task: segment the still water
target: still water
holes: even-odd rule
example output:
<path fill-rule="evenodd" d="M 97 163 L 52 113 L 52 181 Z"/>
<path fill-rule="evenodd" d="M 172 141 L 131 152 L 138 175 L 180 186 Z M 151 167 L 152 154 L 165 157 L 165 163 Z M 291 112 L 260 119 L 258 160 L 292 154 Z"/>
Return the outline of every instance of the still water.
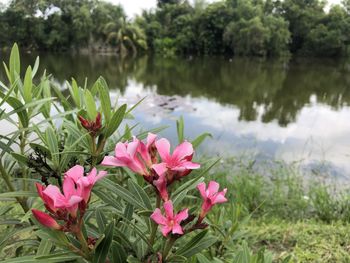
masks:
<path fill-rule="evenodd" d="M 182 115 L 185 120 L 185 135 L 190 139 L 203 132 L 209 132 L 214 136 L 201 146 L 200 153 L 208 155 L 245 156 L 263 161 L 270 160 L 282 160 L 288 162 L 298 162 L 303 169 L 315 170 L 339 178 L 350 180 L 350 64 L 346 61 L 298 59 L 267 60 L 235 58 L 231 59 L 219 58 L 204 58 L 170 59 L 146 57 L 130 60 L 122 60 L 112 56 L 94 55 L 40 54 L 41 66 L 54 76 L 58 84 L 64 86 L 64 80 L 74 77 L 82 86 L 86 75 L 90 84 L 102 74 L 110 85 L 112 96 L 123 102 L 135 103 L 144 96 L 148 96 L 135 112 L 135 122 L 141 122 L 143 127 L 152 128 L 164 125 L 171 127 L 161 133 L 176 142 L 175 120 Z M 26 63 L 34 61 L 34 54 L 26 56 Z"/>

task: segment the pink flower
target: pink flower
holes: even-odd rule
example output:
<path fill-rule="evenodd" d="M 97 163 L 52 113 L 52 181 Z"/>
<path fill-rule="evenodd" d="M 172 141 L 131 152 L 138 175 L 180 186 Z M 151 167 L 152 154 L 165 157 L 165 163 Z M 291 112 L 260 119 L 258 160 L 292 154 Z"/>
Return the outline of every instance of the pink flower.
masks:
<path fill-rule="evenodd" d="M 102 162 L 102 165 L 120 167 L 127 167 L 134 172 L 139 174 L 144 175 L 148 174 L 148 172 L 143 162 L 142 162 L 138 159 L 137 152 L 138 149 L 140 144 L 140 141 L 136 139 L 132 142 L 128 143 L 129 142 L 122 143 L 120 142 L 116 144 L 115 151 L 115 156 L 105 156 Z"/>
<path fill-rule="evenodd" d="M 146 144 L 145 144 L 141 141 L 139 141 L 139 147 L 138 152 L 139 152 L 141 156 L 143 161 L 145 162 L 148 167 L 151 167 L 153 163 L 157 161 L 156 159 L 156 155 L 155 140 L 157 136 L 157 135 L 150 133 L 148 133 Z"/>
<path fill-rule="evenodd" d="M 158 179 L 153 181 L 153 184 L 157 189 L 159 193 L 159 194 L 164 201 L 168 201 L 169 195 L 168 197 L 167 186 L 167 179 L 165 173 L 162 173 L 159 177 Z"/>
<path fill-rule="evenodd" d="M 200 164 L 191 161 L 193 156 L 194 152 L 192 144 L 186 141 L 177 146 L 174 150 L 172 155 L 170 152 L 170 144 L 168 140 L 163 138 L 155 142 L 156 147 L 163 163 L 155 164 L 152 167 L 156 172 L 159 175 L 166 171 L 170 171 L 170 177 L 168 176 L 169 184 L 175 179 L 185 176 L 190 173 L 194 169 L 200 168 Z"/>
<path fill-rule="evenodd" d="M 78 190 L 78 194 L 82 197 L 86 204 L 89 202 L 91 191 L 95 183 L 102 178 L 107 175 L 107 171 L 100 171 L 98 174 L 96 168 L 93 168 L 90 173 L 86 176 L 84 176 L 84 169 L 81 165 L 77 165 L 69 169 L 65 174 L 65 179 L 70 178 L 71 178 L 76 185 Z"/>
<path fill-rule="evenodd" d="M 62 228 L 51 216 L 39 210 L 33 209 L 32 208 L 32 212 L 37 221 L 44 226 L 52 229 L 59 230 Z"/>
<path fill-rule="evenodd" d="M 50 185 L 42 192 L 43 196 L 47 196 L 44 198 L 48 198 L 52 200 L 54 209 L 65 209 L 70 213 L 72 217 L 76 217 L 77 213 L 78 205 L 83 199 L 78 192 L 78 190 L 76 189 L 74 181 L 70 178 L 68 177 L 64 179 L 63 186 L 63 195 L 60 190 L 57 186 L 51 185 Z"/>
<path fill-rule="evenodd" d="M 226 188 L 222 190 L 224 191 L 218 192 L 219 188 L 220 187 L 218 183 L 214 181 L 210 181 L 208 185 L 208 188 L 206 190 L 206 186 L 204 182 L 197 185 L 197 189 L 198 189 L 201 195 L 203 200 L 202 209 L 200 216 L 200 222 L 215 204 L 222 203 L 226 202 L 227 200 L 225 197 L 227 190 Z"/>
<path fill-rule="evenodd" d="M 103 161 L 102 160 L 102 165 L 121 167 L 127 167 L 134 172 L 144 176 L 148 176 L 150 175 L 148 170 L 156 160 L 155 141 L 157 135 L 150 133 L 148 135 L 146 144 L 134 137 L 132 142 L 118 143 L 115 148 L 115 157 L 109 156 L 105 157 Z"/>
<path fill-rule="evenodd" d="M 54 202 L 50 197 L 43 193 L 43 191 L 47 188 L 45 187 L 39 183 L 36 183 L 36 186 L 38 194 L 43 201 L 45 206 L 48 211 L 52 213 L 56 212 L 58 208 L 57 209 L 54 205 Z"/>
<path fill-rule="evenodd" d="M 173 205 L 171 200 L 165 202 L 163 206 L 165 211 L 165 216 L 162 215 L 160 209 L 158 208 L 157 207 L 151 216 L 151 219 L 155 221 L 158 224 L 162 226 L 161 229 L 162 235 L 167 237 L 168 233 L 183 235 L 183 230 L 180 224 L 180 223 L 188 217 L 188 209 L 185 209 L 180 212 L 176 215 L 174 217 L 173 209 Z"/>

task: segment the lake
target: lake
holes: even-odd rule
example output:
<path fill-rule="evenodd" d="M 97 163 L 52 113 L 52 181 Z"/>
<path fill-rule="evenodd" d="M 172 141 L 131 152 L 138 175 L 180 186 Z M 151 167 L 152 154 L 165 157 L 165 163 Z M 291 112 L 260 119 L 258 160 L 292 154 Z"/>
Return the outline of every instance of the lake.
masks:
<path fill-rule="evenodd" d="M 166 125 L 171 126 L 161 133 L 176 142 L 176 131 L 175 120 L 182 115 L 185 121 L 185 136 L 191 140 L 202 132 L 209 132 L 214 136 L 205 142 L 199 150 L 200 154 L 219 156 L 236 156 L 261 161 L 280 160 L 299 163 L 301 168 L 320 174 L 330 174 L 335 178 L 350 180 L 350 63 L 344 60 L 288 59 L 271 60 L 239 58 L 186 58 L 170 59 L 150 57 L 143 57 L 135 59 L 120 59 L 114 56 L 95 55 L 40 54 L 41 66 L 54 76 L 57 84 L 64 86 L 64 80 L 73 77 L 83 86 L 86 75 L 90 85 L 101 75 L 106 79 L 111 88 L 111 94 L 121 102 L 135 103 L 142 98 L 148 96 L 135 112 L 135 122 L 140 122 L 145 129 Z M 35 54 L 26 54 L 25 63 L 34 62 Z"/>

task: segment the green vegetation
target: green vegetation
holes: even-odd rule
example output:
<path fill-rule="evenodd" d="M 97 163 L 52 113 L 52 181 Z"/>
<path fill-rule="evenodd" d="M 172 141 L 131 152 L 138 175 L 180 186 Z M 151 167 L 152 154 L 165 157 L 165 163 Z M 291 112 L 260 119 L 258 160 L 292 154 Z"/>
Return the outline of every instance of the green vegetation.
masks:
<path fill-rule="evenodd" d="M 349 1 L 343 1 L 341 5 L 333 5 L 329 10 L 325 10 L 326 2 L 319 0 L 287 0 L 283 1 L 265 0 L 222 0 L 209 4 L 202 0 L 189 1 L 183 0 L 159 1 L 156 9 L 145 11 L 133 21 L 127 19 L 122 7 L 98 0 L 61 1 L 53 0 L 12 0 L 7 8 L 0 8 L 0 46 L 9 46 L 16 41 L 23 47 L 28 49 L 51 50 L 59 51 L 74 49 L 79 50 L 87 48 L 97 51 L 112 51 L 124 55 L 128 53 L 144 52 L 148 49 L 152 52 L 165 56 L 186 55 L 214 55 L 277 56 L 285 55 L 289 53 L 308 56 L 335 57 L 348 55 L 350 16 Z"/>

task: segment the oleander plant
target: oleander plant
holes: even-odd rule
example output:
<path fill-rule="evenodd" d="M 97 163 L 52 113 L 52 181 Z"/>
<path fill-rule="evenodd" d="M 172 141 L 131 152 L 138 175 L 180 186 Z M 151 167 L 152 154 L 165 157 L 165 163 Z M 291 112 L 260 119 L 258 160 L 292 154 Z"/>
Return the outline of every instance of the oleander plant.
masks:
<path fill-rule="evenodd" d="M 195 159 L 195 150 L 210 134 L 204 133 L 193 140 L 185 140 L 183 119 L 177 120 L 178 146 L 172 146 L 169 141 L 158 134 L 164 127 L 147 130 L 139 129 L 139 125 L 129 126 L 133 111 L 137 104 L 130 107 L 111 101 L 107 82 L 101 77 L 90 87 L 80 87 L 74 79 L 63 87 L 55 84 L 46 72 L 38 77 L 39 57 L 33 66 L 22 72 L 18 47 L 14 44 L 8 64 L 3 63 L 6 78 L 0 81 L 0 120 L 1 124 L 0 143 L 0 261 L 5 262 L 99 262 L 272 262 L 271 255 L 262 250 L 253 255 L 244 242 L 241 250 L 234 249 L 235 236 L 239 223 L 239 204 L 235 203 L 234 194 L 211 178 L 209 170 L 214 169 L 218 160 Z"/>

